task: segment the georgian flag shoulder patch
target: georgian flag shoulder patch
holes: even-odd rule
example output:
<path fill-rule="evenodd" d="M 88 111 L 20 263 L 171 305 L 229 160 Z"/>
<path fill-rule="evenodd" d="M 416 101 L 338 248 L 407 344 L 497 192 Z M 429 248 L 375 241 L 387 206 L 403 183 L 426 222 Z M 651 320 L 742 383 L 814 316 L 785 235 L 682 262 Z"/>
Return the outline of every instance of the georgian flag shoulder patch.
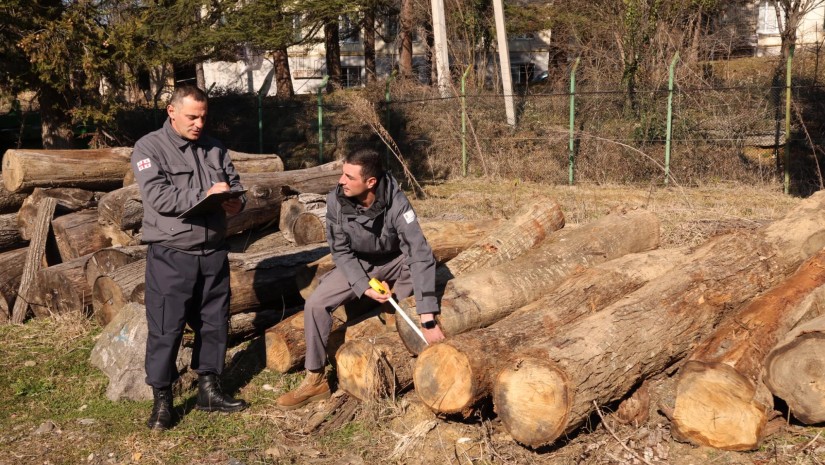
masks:
<path fill-rule="evenodd" d="M 138 171 L 142 171 L 151 167 L 151 160 L 148 158 L 138 161 L 136 165 L 138 169 Z"/>
<path fill-rule="evenodd" d="M 416 218 L 415 214 L 413 210 L 410 210 L 406 212 L 402 215 L 407 223 L 408 224 L 412 223 Z"/>

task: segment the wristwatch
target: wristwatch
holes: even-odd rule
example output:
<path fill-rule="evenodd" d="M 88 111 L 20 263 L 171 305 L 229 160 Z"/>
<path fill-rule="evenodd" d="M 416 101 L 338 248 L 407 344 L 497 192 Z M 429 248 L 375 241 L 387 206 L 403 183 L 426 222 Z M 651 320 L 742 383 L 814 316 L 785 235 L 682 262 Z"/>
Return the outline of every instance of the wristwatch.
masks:
<path fill-rule="evenodd" d="M 422 322 L 421 323 L 422 328 L 427 329 L 432 329 L 436 328 L 437 324 L 437 323 L 434 318 L 433 320 Z"/>

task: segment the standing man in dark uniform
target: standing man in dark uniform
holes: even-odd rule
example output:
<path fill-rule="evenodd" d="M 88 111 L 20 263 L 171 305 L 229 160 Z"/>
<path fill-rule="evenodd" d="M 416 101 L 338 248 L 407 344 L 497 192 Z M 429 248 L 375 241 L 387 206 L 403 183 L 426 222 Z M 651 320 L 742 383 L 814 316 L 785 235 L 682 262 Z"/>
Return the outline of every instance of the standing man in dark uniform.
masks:
<path fill-rule="evenodd" d="M 172 384 L 177 378 L 176 359 L 186 323 L 196 333 L 191 366 L 199 375 L 196 409 L 208 411 L 236 412 L 247 408 L 247 403 L 227 396 L 221 392 L 219 376 L 223 370 L 228 336 L 229 282 L 228 250 L 225 244 L 226 216 L 237 214 L 243 209 L 244 199 L 234 198 L 223 202 L 220 209 L 198 217 L 179 219 L 179 215 L 209 195 L 242 188 L 239 178 L 223 144 L 203 133 L 207 112 L 207 99 L 204 91 L 192 86 L 176 88 L 167 109 L 168 119 L 162 128 L 143 137 L 136 143 L 131 159 L 144 207 L 142 238 L 147 243 L 145 304 L 147 313 L 148 333 L 145 362 L 146 382 L 153 388 L 154 406 L 146 425 L 151 429 L 168 429 L 172 422 Z"/>
<path fill-rule="evenodd" d="M 435 273 L 436 263 L 431 249 L 424 236 L 417 218 L 407 198 L 393 177 L 382 169 L 380 156 L 375 150 L 357 150 L 345 157 L 339 184 L 327 197 L 326 232 L 335 268 L 322 277 L 317 288 L 307 300 L 304 311 L 305 322 L 304 326 L 307 351 L 305 366 L 307 373 L 302 385 L 280 397 L 276 402 L 281 409 L 293 409 L 330 396 L 330 388 L 324 373 L 326 362 L 326 348 L 332 324 L 331 312 L 339 306 L 364 296 L 380 303 L 388 301 L 390 294 L 381 295 L 369 286 L 370 278 L 377 278 L 401 300 L 414 293 L 423 333 L 429 344 L 445 338 L 433 315 L 439 311 L 435 289 Z"/>

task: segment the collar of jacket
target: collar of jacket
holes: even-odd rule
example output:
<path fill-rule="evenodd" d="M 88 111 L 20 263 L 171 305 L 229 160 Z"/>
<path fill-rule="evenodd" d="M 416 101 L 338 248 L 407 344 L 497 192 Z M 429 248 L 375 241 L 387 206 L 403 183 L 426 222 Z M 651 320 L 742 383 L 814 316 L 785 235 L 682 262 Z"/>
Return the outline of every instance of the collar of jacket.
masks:
<path fill-rule="evenodd" d="M 358 221 L 365 224 L 373 220 L 384 212 L 389 206 L 391 198 L 389 194 L 392 183 L 388 173 L 379 178 L 375 190 L 375 200 L 368 209 L 359 208 L 356 200 L 345 196 L 342 191 L 340 184 L 335 191 L 341 207 L 341 214 L 349 216 L 355 216 Z"/>

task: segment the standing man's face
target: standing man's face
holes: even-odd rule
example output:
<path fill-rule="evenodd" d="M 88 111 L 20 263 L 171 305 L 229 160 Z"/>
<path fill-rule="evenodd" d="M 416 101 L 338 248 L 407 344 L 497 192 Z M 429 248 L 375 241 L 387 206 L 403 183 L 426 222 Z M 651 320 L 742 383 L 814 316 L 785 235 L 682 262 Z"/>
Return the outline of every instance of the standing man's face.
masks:
<path fill-rule="evenodd" d="M 168 105 L 167 110 L 172 126 L 176 133 L 185 139 L 193 141 L 197 140 L 201 135 L 206 122 L 207 110 L 207 103 L 196 100 L 189 96 L 183 98 L 181 102 L 176 105 Z"/>
<path fill-rule="evenodd" d="M 377 181 L 375 177 L 364 180 L 361 173 L 361 166 L 344 162 L 342 175 L 339 180 L 343 192 L 346 197 L 361 199 L 375 185 Z"/>

